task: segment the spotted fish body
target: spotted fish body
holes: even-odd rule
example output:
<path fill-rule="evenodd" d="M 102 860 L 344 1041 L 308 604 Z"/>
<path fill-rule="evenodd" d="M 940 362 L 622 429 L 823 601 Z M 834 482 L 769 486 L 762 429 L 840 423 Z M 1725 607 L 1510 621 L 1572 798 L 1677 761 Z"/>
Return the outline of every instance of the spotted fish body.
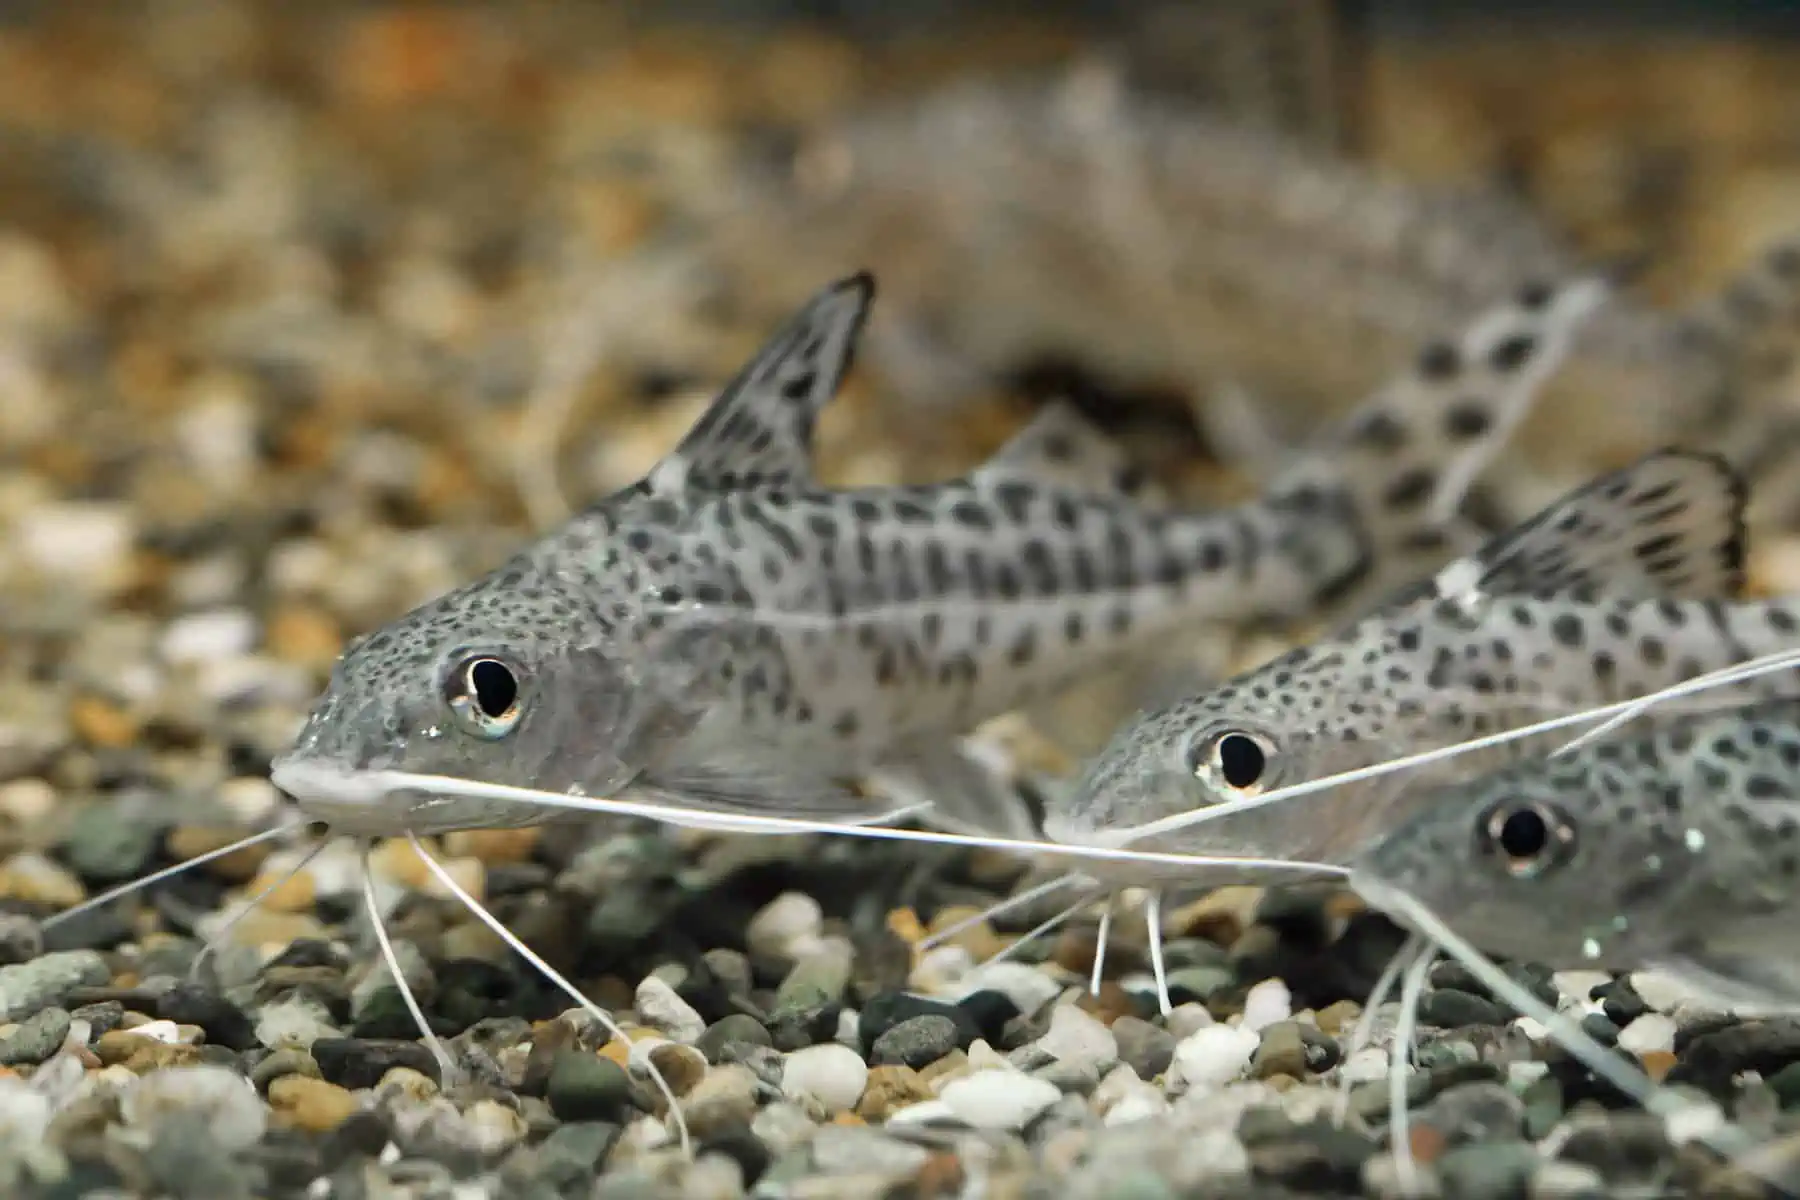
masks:
<path fill-rule="evenodd" d="M 1800 631 L 1800 600 L 1740 601 L 1744 492 L 1732 470 L 1712 456 L 1665 451 L 1592 482 L 1478 551 L 1406 590 L 1337 636 L 1301 647 L 1223 686 L 1129 722 L 1091 765 L 1082 784 L 1047 812 L 1045 830 L 1065 843 L 1117 843 L 1136 826 L 1610 702 L 1635 698 L 1717 668 L 1794 647 Z M 1387 775 L 1146 840 L 1143 847 L 1340 862 L 1418 803 L 1429 782 L 1469 777 L 1495 764 L 1548 749 L 1556 735 L 1546 734 Z M 1795 672 L 1783 672 L 1691 697 L 1668 709 L 1728 706 L 1754 696 L 1800 692 Z"/>
<path fill-rule="evenodd" d="M 1377 906 L 1389 906 L 1397 893 L 1411 898 L 1485 953 L 1567 967 L 1668 970 L 1727 1002 L 1800 1007 L 1800 720 L 1800 701 L 1764 701 L 1615 735 L 1564 754 L 1515 764 L 1434 792 L 1428 805 L 1355 858 L 1351 884 Z"/>
<path fill-rule="evenodd" d="M 1337 415 L 1446 321 L 1461 322 L 1532 282 L 1578 272 L 1580 257 L 1520 202 L 1494 191 L 1422 187 L 1219 113 L 1121 89 L 1089 71 L 1062 80 L 959 83 L 911 100 L 865 111 L 825 131 L 790 178 L 752 172 L 715 229 L 720 253 L 760 281 L 819 271 L 819 260 L 872 262 L 893 301 L 871 329 L 871 349 L 884 374 L 919 404 L 941 403 L 1050 349 L 1073 350 L 1085 366 L 1113 379 L 1235 383 L 1266 402 L 1317 420 Z M 1550 394 L 1578 409 L 1531 431 L 1531 463 L 1564 487 L 1598 458 L 1620 464 L 1727 412 L 1743 419 L 1729 431 L 1734 442 L 1776 410 L 1800 329 L 1800 239 L 1788 233 L 1721 289 L 1674 313 L 1622 300 L 1588 326 Z"/>
<path fill-rule="evenodd" d="M 1306 616 L 1396 563 L 1442 555 L 1445 508 L 1520 416 L 1603 289 L 1591 280 L 1535 290 L 1436 344 L 1246 505 L 1206 514 L 1148 513 L 1117 488 L 1118 457 L 1065 410 L 1053 407 L 969 477 L 934 485 L 834 491 L 812 478 L 812 424 L 846 369 L 874 287 L 861 275 L 822 291 L 734 380 L 676 449 L 638 483 L 608 497 L 485 577 L 425 605 L 350 646 L 274 779 L 312 814 L 352 833 L 534 823 L 545 815 L 535 806 L 422 795 L 370 796 L 357 779 L 381 768 L 595 795 L 632 791 L 690 808 L 867 819 L 894 806 L 859 795 L 844 779 L 876 772 L 892 794 L 929 797 L 942 823 L 1027 832 L 1016 802 L 961 753 L 954 739 L 973 725 L 1200 621 Z"/>

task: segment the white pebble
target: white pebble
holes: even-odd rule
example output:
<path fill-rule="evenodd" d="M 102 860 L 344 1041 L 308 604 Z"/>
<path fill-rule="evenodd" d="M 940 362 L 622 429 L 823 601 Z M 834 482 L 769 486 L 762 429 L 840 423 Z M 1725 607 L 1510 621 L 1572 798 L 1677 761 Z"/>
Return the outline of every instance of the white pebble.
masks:
<path fill-rule="evenodd" d="M 1250 988 L 1246 996 L 1241 1025 L 1245 1029 L 1259 1033 L 1269 1026 L 1288 1019 L 1292 1014 L 1291 992 L 1286 983 L 1277 977 L 1261 981 Z"/>
<path fill-rule="evenodd" d="M 695 1009 L 677 994 L 669 984 L 653 974 L 640 981 L 635 994 L 635 1008 L 645 1024 L 681 1043 L 692 1044 L 706 1029 L 705 1021 Z"/>
<path fill-rule="evenodd" d="M 1106 1126 L 1116 1126 L 1155 1118 L 1168 1112 L 1171 1106 L 1161 1092 L 1152 1087 L 1145 1086 L 1131 1091 L 1108 1109 L 1102 1120 Z"/>
<path fill-rule="evenodd" d="M 1546 1075 L 1549 1069 L 1549 1064 L 1540 1060 L 1527 1059 L 1510 1061 L 1506 1067 L 1506 1077 L 1507 1085 L 1514 1090 L 1520 1092 Z"/>
<path fill-rule="evenodd" d="M 1651 1009 L 1661 1012 L 1671 1012 L 1681 1006 L 1696 1004 L 1705 1009 L 1716 1009 L 1717 1005 L 1703 992 L 1691 986 L 1676 976 L 1653 970 L 1634 972 L 1629 979 L 1632 989 Z"/>
<path fill-rule="evenodd" d="M 184 615 L 170 622 L 160 640 L 159 650 L 163 660 L 174 665 L 229 659 L 240 656 L 253 649 L 257 636 L 257 623 L 253 614 L 242 608 L 222 608 Z"/>
<path fill-rule="evenodd" d="M 1037 1042 L 1037 1047 L 1057 1060 L 1065 1063 L 1092 1064 L 1103 1071 L 1118 1061 L 1117 1042 L 1111 1031 L 1090 1014 L 1073 1005 L 1062 1005 L 1052 1010 L 1049 1029 Z"/>
<path fill-rule="evenodd" d="M 15 1146 L 27 1145 L 42 1141 L 53 1115 L 53 1104 L 50 1097 L 41 1093 L 26 1081 L 13 1076 L 0 1077 L 0 1142 Z"/>
<path fill-rule="evenodd" d="M 229 779 L 220 784 L 216 794 L 217 800 L 236 817 L 247 823 L 253 822 L 273 812 L 280 804 L 280 793 L 268 779 L 252 776 L 242 776 Z"/>
<path fill-rule="evenodd" d="M 1714 1137 L 1725 1129 L 1729 1123 L 1718 1105 L 1710 1101 L 1693 1100 L 1668 1113 L 1664 1119 L 1664 1127 L 1670 1143 L 1678 1146 L 1694 1140 Z"/>
<path fill-rule="evenodd" d="M 787 892 L 778 896 L 750 919 L 746 929 L 746 942 L 751 953 L 779 959 L 795 957 L 795 946 L 816 940 L 823 929 L 823 911 L 817 900 L 800 892 Z"/>
<path fill-rule="evenodd" d="M 266 1129 L 267 1111 L 248 1079 L 226 1068 L 210 1066 L 169 1067 L 143 1076 L 121 1097 L 121 1114 L 126 1124 L 152 1131 L 162 1120 L 181 1112 L 204 1116 L 213 1139 L 227 1152 L 246 1148 L 260 1140 Z"/>
<path fill-rule="evenodd" d="M 1655 1011 L 1642 1015 L 1628 1024 L 1618 1035 L 1617 1043 L 1620 1048 L 1637 1055 L 1658 1051 L 1673 1051 L 1677 1029 L 1676 1022 L 1669 1016 Z"/>
<path fill-rule="evenodd" d="M 1337 1070 L 1338 1079 L 1354 1084 L 1386 1079 L 1389 1062 L 1389 1052 L 1378 1047 L 1365 1047 L 1350 1056 Z"/>
<path fill-rule="evenodd" d="M 56 791 L 47 781 L 37 778 L 21 778 L 0 784 L 0 812 L 19 824 L 31 824 L 47 816 L 55 809 L 57 801 Z"/>
<path fill-rule="evenodd" d="M 985 1070 L 950 1082 L 944 1086 L 939 1097 L 957 1118 L 978 1129 L 1017 1131 L 1054 1104 L 1062 1093 L 1053 1083 L 1010 1070 Z"/>
<path fill-rule="evenodd" d="M 1573 1200 L 1606 1194 L 1605 1178 L 1598 1170 L 1584 1164 L 1560 1161 L 1546 1161 L 1538 1166 L 1532 1175 L 1529 1186 L 1529 1194 L 1532 1200 Z"/>
<path fill-rule="evenodd" d="M 1510 1025 L 1533 1044 L 1545 1042 L 1551 1035 L 1548 1027 L 1534 1018 L 1521 1016 L 1515 1019 Z"/>
<path fill-rule="evenodd" d="M 1184 1039 L 1200 1029 L 1213 1025 L 1217 1022 L 1203 1005 L 1193 1002 L 1178 1005 L 1165 1019 L 1164 1024 L 1166 1031 L 1179 1040 Z"/>
<path fill-rule="evenodd" d="M 976 967 L 961 977 L 957 990 L 959 999 L 983 990 L 997 991 L 1007 996 L 1025 1017 L 1031 1017 L 1057 998 L 1064 986 L 1041 969 L 1027 964 L 1003 960 Z"/>
<path fill-rule="evenodd" d="M 884 1124 L 888 1126 L 901 1126 L 923 1124 L 931 1122 L 945 1122 L 959 1120 L 958 1115 L 942 1098 L 923 1101 L 895 1110 L 889 1114 Z"/>
<path fill-rule="evenodd" d="M 114 503 L 66 501 L 42 505 L 21 514 L 15 526 L 15 543 L 25 558 L 45 574 L 66 579 L 103 582 L 123 565 L 136 535 L 128 507 Z"/>
<path fill-rule="evenodd" d="M 123 1031 L 133 1036 L 146 1038 L 167 1045 L 174 1045 L 193 1042 L 194 1038 L 190 1035 L 184 1034 L 174 1021 L 166 1020 L 153 1020 Z"/>
<path fill-rule="evenodd" d="M 795 1100 L 812 1100 L 830 1113 L 846 1111 L 854 1107 L 860 1099 L 867 1082 L 868 1068 L 861 1055 L 847 1047 L 832 1042 L 800 1049 L 785 1055 L 781 1086 L 784 1095 Z"/>
<path fill-rule="evenodd" d="M 1608 984 L 1613 980 L 1608 972 L 1593 970 L 1573 969 L 1553 973 L 1552 981 L 1560 996 L 1577 1001 L 1587 1001 L 1594 988 Z"/>
<path fill-rule="evenodd" d="M 1252 1030 L 1226 1025 L 1214 1025 L 1199 1029 L 1178 1044 L 1174 1053 L 1171 1075 L 1193 1089 L 1212 1089 L 1238 1078 L 1248 1066 L 1260 1043 L 1260 1036 Z"/>

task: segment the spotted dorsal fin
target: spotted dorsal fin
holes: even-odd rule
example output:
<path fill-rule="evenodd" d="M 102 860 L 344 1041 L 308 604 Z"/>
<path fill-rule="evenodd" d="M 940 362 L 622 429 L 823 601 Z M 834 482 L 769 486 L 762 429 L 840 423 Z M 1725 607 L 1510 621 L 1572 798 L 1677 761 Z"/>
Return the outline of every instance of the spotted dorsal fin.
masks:
<path fill-rule="evenodd" d="M 1084 492 L 1132 492 L 1139 486 L 1123 448 L 1082 417 L 1068 401 L 1051 401 L 970 476 L 973 482 L 989 484 L 1014 480 L 1034 482 Z"/>
<path fill-rule="evenodd" d="M 650 491 L 661 493 L 804 484 L 813 478 L 813 434 L 819 413 L 836 392 L 851 363 L 856 343 L 875 292 L 874 278 L 861 271 L 827 287 L 808 301 L 732 380 L 675 449 L 652 469 L 645 482 Z"/>
<path fill-rule="evenodd" d="M 1464 599 L 1470 596 L 1584 594 L 1625 598 L 1730 599 L 1742 593 L 1745 546 L 1744 511 L 1748 494 L 1742 480 L 1725 460 L 1709 453 L 1664 450 L 1587 483 L 1469 555 L 1451 562 L 1428 583 L 1443 598 Z"/>

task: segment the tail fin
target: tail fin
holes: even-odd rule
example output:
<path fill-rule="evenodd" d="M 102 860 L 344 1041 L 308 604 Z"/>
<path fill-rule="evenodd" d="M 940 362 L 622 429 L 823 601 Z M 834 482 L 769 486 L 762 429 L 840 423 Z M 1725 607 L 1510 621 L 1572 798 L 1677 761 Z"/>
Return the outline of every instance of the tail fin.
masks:
<path fill-rule="evenodd" d="M 1544 384 L 1568 356 L 1580 328 L 1610 294 L 1610 285 L 1597 276 L 1527 286 L 1509 301 L 1482 311 L 1457 334 L 1422 346 L 1408 369 L 1379 390 L 1284 469 L 1264 493 L 1273 504 L 1301 492 L 1327 490 L 1349 505 L 1360 524 L 1374 567 L 1357 585 L 1381 592 L 1436 566 L 1456 548 L 1456 517 L 1469 488 L 1526 416 Z"/>

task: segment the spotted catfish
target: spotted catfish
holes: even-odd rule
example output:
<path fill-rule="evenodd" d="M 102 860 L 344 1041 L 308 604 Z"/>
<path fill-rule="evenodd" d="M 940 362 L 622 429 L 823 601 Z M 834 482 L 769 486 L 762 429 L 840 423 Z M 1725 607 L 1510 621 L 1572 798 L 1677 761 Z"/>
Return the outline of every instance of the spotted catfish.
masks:
<path fill-rule="evenodd" d="M 878 775 L 889 797 L 930 796 L 939 823 L 1015 834 L 1031 829 L 1018 801 L 958 746 L 957 734 L 1196 621 L 1309 617 L 1395 560 L 1445 555 L 1439 515 L 1519 418 L 1607 288 L 1595 279 L 1535 289 L 1426 351 L 1352 418 L 1240 507 L 1202 514 L 1145 511 L 1116 486 L 1118 455 L 1066 410 L 1053 407 L 968 477 L 932 485 L 833 491 L 816 482 L 810 460 L 814 421 L 847 369 L 874 287 L 862 274 L 823 290 L 743 369 L 675 449 L 640 481 L 604 499 L 484 577 L 424 605 L 351 645 L 273 779 L 310 813 L 349 833 L 533 824 L 546 817 L 535 805 L 370 791 L 372 771 L 394 770 L 592 795 L 634 794 L 716 814 L 782 812 L 865 821 L 894 806 L 848 783 Z"/>
<path fill-rule="evenodd" d="M 1295 650 L 1221 687 L 1129 721 L 1091 764 L 1081 784 L 1054 802 L 1044 824 L 1050 838 L 1072 844 L 1140 844 L 1131 831 L 1162 821 L 1144 845 L 1339 863 L 1413 804 L 1427 782 L 1472 775 L 1506 758 L 1543 751 L 1548 734 L 1442 760 L 1428 769 L 1389 773 L 1176 831 L 1179 816 L 1550 717 L 1639 696 L 1712 670 L 1792 647 L 1800 627 L 1800 599 L 1741 600 L 1745 491 L 1731 467 L 1711 455 L 1666 450 L 1587 484 L 1523 524 L 1401 593 L 1337 635 Z M 1786 671 L 1686 699 L 1667 711 L 1741 703 L 1750 696 L 1800 691 L 1795 672 Z"/>
<path fill-rule="evenodd" d="M 1409 900 L 1485 953 L 1571 967 L 1618 969 L 1662 968 L 1727 1002 L 1800 1009 L 1800 720 L 1800 701 L 1785 699 L 1749 704 L 1721 713 L 1678 718 L 1659 727 L 1605 739 L 1561 755 L 1511 765 L 1435 793 L 1423 810 L 1354 859 L 1351 883 L 1373 903 L 1404 915 Z"/>

